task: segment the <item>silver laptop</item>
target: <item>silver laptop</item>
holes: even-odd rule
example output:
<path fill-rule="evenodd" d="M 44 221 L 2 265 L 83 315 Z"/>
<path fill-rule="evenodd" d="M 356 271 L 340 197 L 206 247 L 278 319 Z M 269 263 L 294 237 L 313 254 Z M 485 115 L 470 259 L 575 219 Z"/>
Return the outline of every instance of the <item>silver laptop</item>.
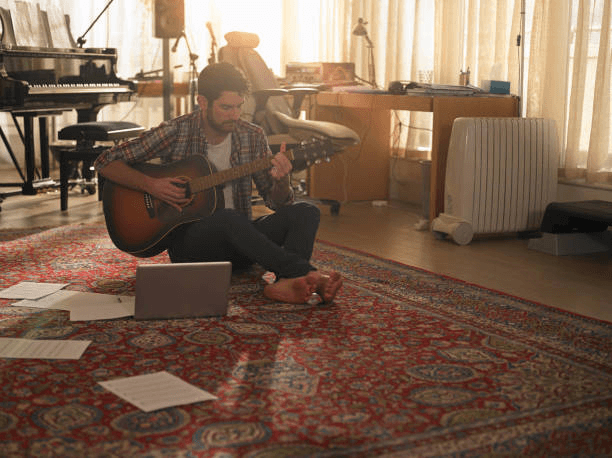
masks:
<path fill-rule="evenodd" d="M 206 317 L 226 315 L 228 306 L 228 296 L 232 271 L 231 262 L 203 262 L 199 263 L 151 264 L 138 265 L 136 273 L 135 319 L 168 319 Z"/>

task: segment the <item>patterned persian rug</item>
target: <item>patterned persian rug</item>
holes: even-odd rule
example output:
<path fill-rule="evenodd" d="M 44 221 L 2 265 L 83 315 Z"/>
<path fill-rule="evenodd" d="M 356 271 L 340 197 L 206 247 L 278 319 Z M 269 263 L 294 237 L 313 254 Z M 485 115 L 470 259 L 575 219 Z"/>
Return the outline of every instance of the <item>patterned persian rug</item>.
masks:
<path fill-rule="evenodd" d="M 322 457 L 523 455 L 527 456 L 612 455 L 612 324 L 567 313 L 362 253 L 318 241 L 314 257 L 316 266 L 340 270 L 346 279 L 342 293 L 332 305 L 300 306 L 267 302 L 262 293 L 261 271 L 255 269 L 232 279 L 230 312 L 224 318 L 159 321 L 112 320 L 70 323 L 67 312 L 9 307 L 10 300 L 0 300 L 0 336 L 42 339 L 77 339 L 93 341 L 79 360 L 0 359 L 0 456 L 87 456 Z M 64 226 L 1 244 L 0 253 L 0 289 L 23 280 L 69 282 L 69 289 L 118 294 L 133 294 L 136 263 L 169 262 L 165 254 L 142 261 L 116 250 L 101 225 Z M 219 399 L 146 413 L 102 388 L 97 382 L 164 370 L 215 395 Z"/>
<path fill-rule="evenodd" d="M 33 234 L 38 233 L 51 228 L 51 226 L 46 227 L 21 228 L 17 229 L 0 229 L 0 242 L 10 241 Z"/>

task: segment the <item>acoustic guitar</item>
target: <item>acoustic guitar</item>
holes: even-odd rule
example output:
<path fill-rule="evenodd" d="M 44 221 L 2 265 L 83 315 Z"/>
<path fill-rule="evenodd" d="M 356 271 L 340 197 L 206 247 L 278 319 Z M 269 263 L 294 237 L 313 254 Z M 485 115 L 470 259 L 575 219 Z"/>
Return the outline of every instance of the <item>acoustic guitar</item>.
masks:
<path fill-rule="evenodd" d="M 189 202 L 179 210 L 146 193 L 123 186 L 108 180 L 103 183 L 103 207 L 107 229 L 111 239 L 117 248 L 138 257 L 149 257 L 159 254 L 167 248 L 166 239 L 173 230 L 181 225 L 199 220 L 224 207 L 224 202 L 222 188 L 225 183 L 266 169 L 271 168 L 271 156 L 263 158 L 225 170 L 217 172 L 212 165 L 201 155 L 194 155 L 189 158 L 164 165 L 148 163 L 133 165 L 136 169 L 152 177 L 177 177 L 185 180 L 185 189 Z M 294 170 L 301 170 L 316 162 L 330 157 L 334 152 L 330 140 L 312 140 L 284 153 L 294 165 Z"/>

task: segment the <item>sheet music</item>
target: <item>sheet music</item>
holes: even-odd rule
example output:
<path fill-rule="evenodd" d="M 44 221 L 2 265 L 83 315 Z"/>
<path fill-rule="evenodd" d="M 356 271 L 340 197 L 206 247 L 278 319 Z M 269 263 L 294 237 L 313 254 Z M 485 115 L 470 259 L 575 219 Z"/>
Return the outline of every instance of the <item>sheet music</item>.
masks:
<path fill-rule="evenodd" d="M 80 293 L 79 292 L 62 289 L 53 293 L 37 299 L 25 299 L 11 304 L 11 306 L 19 306 L 46 309 L 50 309 L 69 310 L 70 308 L 64 305 L 66 300 Z"/>
<path fill-rule="evenodd" d="M 39 340 L 15 338 L 6 338 L 0 337 L 0 357 L 5 358 L 40 359 L 79 359 L 92 341 L 83 340 Z"/>
<path fill-rule="evenodd" d="M 63 13 L 56 5 L 49 2 L 46 8 L 52 43 L 49 45 L 55 48 L 71 48 L 72 46 L 71 36 L 66 19 Z"/>
<path fill-rule="evenodd" d="M 70 311 L 70 321 L 81 321 L 102 320 L 128 317 L 134 315 L 135 305 L 135 296 L 130 296 L 98 295 L 99 296 L 104 296 L 93 303 L 89 302 L 71 306 Z M 73 302 L 80 299 L 77 297 L 72 299 Z"/>
<path fill-rule="evenodd" d="M 28 299 L 33 300 L 38 299 L 58 291 L 68 285 L 68 283 L 44 283 L 23 281 L 0 291 L 0 298 L 13 299 Z"/>
<path fill-rule="evenodd" d="M 172 374 L 165 371 L 141 375 L 101 382 L 99 384 L 119 397 L 129 402 L 145 412 L 149 412 L 170 407 L 217 399 L 217 397 L 186 382 Z"/>
<path fill-rule="evenodd" d="M 60 290 L 36 300 L 31 300 L 27 299 L 11 304 L 13 306 L 31 307 L 45 309 L 56 309 L 70 311 L 70 321 L 83 321 L 113 319 L 134 316 L 135 296 L 121 296 L 106 294 L 65 290 Z"/>
<path fill-rule="evenodd" d="M 16 41 L 18 46 L 28 46 L 47 47 L 48 45 L 44 30 L 41 23 L 38 6 L 27 1 L 15 0 L 15 13 L 11 12 Z"/>

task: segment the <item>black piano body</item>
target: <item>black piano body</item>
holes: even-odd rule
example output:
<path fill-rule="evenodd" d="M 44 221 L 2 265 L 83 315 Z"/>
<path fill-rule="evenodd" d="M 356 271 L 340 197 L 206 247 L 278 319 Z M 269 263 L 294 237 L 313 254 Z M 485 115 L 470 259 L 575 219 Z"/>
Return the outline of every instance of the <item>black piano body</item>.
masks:
<path fill-rule="evenodd" d="M 115 73 L 117 54 L 114 48 L 99 49 L 95 48 L 55 49 L 9 46 L 2 44 L 0 48 L 0 111 L 22 112 L 52 109 L 59 111 L 76 109 L 79 117 L 79 122 L 94 121 L 97 113 L 103 106 L 129 100 L 136 90 L 133 82 L 118 78 Z"/>
<path fill-rule="evenodd" d="M 22 194 L 35 194 L 38 187 L 49 186 L 49 144 L 47 118 L 71 110 L 77 110 L 77 122 L 95 121 L 98 113 L 104 106 L 130 100 L 136 94 L 134 82 L 119 78 L 116 73 L 117 51 L 113 48 L 53 48 L 16 45 L 10 12 L 0 7 L 0 21 L 2 28 L 0 48 L 0 111 L 11 113 L 19 134 L 24 144 L 26 175 L 22 172 L 6 136 L 0 127 L 0 135 L 24 183 L 0 183 L 0 186 L 22 186 Z M 34 135 L 34 118 L 38 118 L 41 166 L 40 177 L 36 179 Z M 23 118 L 23 131 L 16 119 Z"/>

